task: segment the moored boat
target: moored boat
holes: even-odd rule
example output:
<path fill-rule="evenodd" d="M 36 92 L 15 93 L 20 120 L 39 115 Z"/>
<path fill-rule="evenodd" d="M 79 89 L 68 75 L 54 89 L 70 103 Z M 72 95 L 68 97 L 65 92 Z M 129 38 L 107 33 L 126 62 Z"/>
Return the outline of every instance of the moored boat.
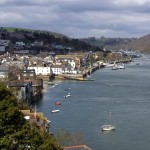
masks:
<path fill-rule="evenodd" d="M 54 83 L 52 82 L 47 82 L 48 85 L 54 85 Z"/>
<path fill-rule="evenodd" d="M 101 130 L 104 131 L 108 131 L 115 130 L 117 128 L 115 126 L 111 125 L 103 125 L 102 127 L 101 125 Z"/>
<path fill-rule="evenodd" d="M 55 113 L 61 111 L 59 110 L 52 110 L 51 113 Z"/>
<path fill-rule="evenodd" d="M 62 102 L 55 102 L 55 105 L 62 105 Z"/>
<path fill-rule="evenodd" d="M 117 67 L 119 69 L 125 69 L 125 68 L 124 64 L 118 64 Z"/>
<path fill-rule="evenodd" d="M 68 94 L 64 96 L 66 98 L 71 96 L 71 94 L 69 92 Z"/>

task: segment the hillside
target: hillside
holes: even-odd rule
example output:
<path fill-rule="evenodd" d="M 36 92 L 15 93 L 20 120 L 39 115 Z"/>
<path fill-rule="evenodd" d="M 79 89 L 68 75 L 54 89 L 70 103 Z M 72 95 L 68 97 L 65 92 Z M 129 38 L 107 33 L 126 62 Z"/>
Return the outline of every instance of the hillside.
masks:
<path fill-rule="evenodd" d="M 143 52 L 150 53 L 150 34 L 144 36 L 143 37 L 137 38 L 107 38 L 103 37 L 99 38 L 92 37 L 84 39 L 81 39 L 84 41 L 91 44 L 92 45 L 93 45 L 97 46 L 102 47 L 109 50 L 122 50 L 120 49 L 127 50 L 137 50 Z"/>
<path fill-rule="evenodd" d="M 12 28 L 0 27 L 0 39 L 3 40 L 10 40 L 12 44 L 11 47 L 6 47 L 7 49 L 5 50 L 9 51 L 9 49 L 11 49 L 15 50 L 16 47 L 18 51 L 19 50 L 27 50 L 36 52 L 37 54 L 41 51 L 54 52 L 57 54 L 65 54 L 70 52 L 85 51 L 102 51 L 101 47 L 95 46 L 85 42 L 78 39 L 73 39 L 61 34 L 49 31 L 36 30 L 28 29 L 16 28 Z M 24 45 L 21 47 L 19 47 L 15 44 L 18 42 L 23 42 Z"/>
<path fill-rule="evenodd" d="M 135 39 L 127 43 L 120 44 L 114 45 L 106 45 L 104 46 L 108 49 L 117 50 L 123 49 L 124 50 L 132 50 L 139 51 L 147 53 L 150 53 L 150 34 L 146 35 L 142 37 Z"/>
<path fill-rule="evenodd" d="M 127 44 L 127 47 L 132 49 L 135 50 L 140 50 L 142 52 L 146 52 L 150 53 L 150 34 L 146 35 L 134 41 Z"/>
<path fill-rule="evenodd" d="M 14 33 L 19 31 L 22 32 L 20 31 L 25 32 L 34 33 L 35 32 L 41 34 L 39 33 L 44 33 L 52 35 L 57 38 L 61 38 L 65 37 L 68 38 L 68 37 L 62 34 L 54 32 L 42 30 L 36 30 L 30 29 L 20 28 L 6 27 L 1 27 L 1 29 L 3 29 L 7 31 L 7 32 L 11 32 Z"/>

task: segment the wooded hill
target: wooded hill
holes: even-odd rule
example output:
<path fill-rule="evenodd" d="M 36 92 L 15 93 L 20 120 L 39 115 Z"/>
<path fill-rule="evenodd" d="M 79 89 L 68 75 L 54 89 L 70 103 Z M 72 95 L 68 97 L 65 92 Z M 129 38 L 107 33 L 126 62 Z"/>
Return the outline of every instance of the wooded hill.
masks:
<path fill-rule="evenodd" d="M 78 39 L 73 39 L 61 34 L 47 31 L 35 30 L 26 29 L 16 28 L 11 28 L 1 27 L 0 30 L 0 39 L 6 40 L 10 40 L 14 46 L 16 42 L 24 42 L 25 44 L 24 49 L 31 50 L 36 50 L 38 54 L 39 51 L 54 51 L 57 53 L 62 53 L 60 54 L 67 53 L 68 51 L 72 52 L 77 51 L 102 51 L 102 49 L 97 46 L 95 46 L 85 42 Z M 37 45 L 39 46 L 33 47 L 32 45 L 35 41 L 38 42 L 43 42 L 43 45 L 41 46 Z M 61 47 L 61 51 L 60 48 L 56 48 L 53 46 L 59 46 Z"/>
<path fill-rule="evenodd" d="M 99 38 L 94 38 L 94 37 L 83 39 L 82 40 L 93 45 L 99 46 L 110 50 L 122 50 L 120 49 L 127 50 L 134 50 L 138 51 L 136 50 L 143 52 L 150 53 L 150 34 L 144 36 L 143 37 L 137 38 L 107 38 L 103 37 Z"/>

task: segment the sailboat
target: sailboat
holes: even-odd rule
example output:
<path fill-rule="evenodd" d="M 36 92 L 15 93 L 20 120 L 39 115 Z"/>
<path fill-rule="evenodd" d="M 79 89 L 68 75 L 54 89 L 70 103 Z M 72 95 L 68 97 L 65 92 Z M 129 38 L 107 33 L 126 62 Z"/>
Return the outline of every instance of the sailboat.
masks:
<path fill-rule="evenodd" d="M 101 126 L 101 130 L 104 131 L 109 131 L 116 130 L 116 127 L 114 125 L 108 124 L 104 124 L 106 125 Z M 111 119 L 111 111 L 110 114 L 109 119 Z"/>

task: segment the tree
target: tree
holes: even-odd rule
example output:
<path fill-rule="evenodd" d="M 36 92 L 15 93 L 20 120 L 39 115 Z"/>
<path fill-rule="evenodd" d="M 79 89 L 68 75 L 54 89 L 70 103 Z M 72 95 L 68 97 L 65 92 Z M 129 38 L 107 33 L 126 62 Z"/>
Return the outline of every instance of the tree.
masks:
<path fill-rule="evenodd" d="M 19 110 L 20 110 L 20 106 L 21 106 L 16 97 L 11 89 L 7 88 L 5 84 L 0 84 L 0 96 L 1 94 L 0 103 L 0 129 L 0 149 L 3 150 L 11 150 L 18 149 L 18 150 L 25 149 L 31 149 L 36 150 L 34 149 L 47 150 L 61 150 L 61 148 L 58 144 L 54 137 L 53 137 L 48 133 L 45 131 L 41 132 L 41 131 L 34 127 L 30 126 L 29 122 L 25 120 L 23 116 Z"/>

